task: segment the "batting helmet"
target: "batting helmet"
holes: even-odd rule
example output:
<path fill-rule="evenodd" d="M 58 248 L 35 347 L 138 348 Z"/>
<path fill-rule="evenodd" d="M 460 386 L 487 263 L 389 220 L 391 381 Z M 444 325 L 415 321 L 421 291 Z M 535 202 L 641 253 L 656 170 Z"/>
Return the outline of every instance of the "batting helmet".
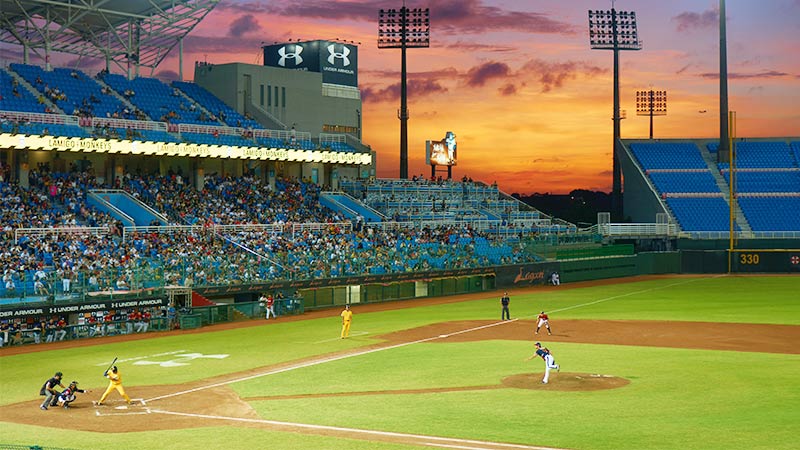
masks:
<path fill-rule="evenodd" d="M 117 366 L 113 366 L 112 369 L 113 372 L 116 373 L 118 371 Z"/>

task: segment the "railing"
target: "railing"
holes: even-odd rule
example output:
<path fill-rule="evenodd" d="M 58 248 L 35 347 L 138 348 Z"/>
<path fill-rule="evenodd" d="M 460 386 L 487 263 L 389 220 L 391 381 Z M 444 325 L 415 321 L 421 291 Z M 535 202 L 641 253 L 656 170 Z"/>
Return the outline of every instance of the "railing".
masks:
<path fill-rule="evenodd" d="M 118 219 L 127 222 L 131 224 L 135 224 L 135 220 L 129 215 L 117 207 L 101 197 L 100 194 L 104 190 L 96 190 L 87 192 L 87 204 L 91 204 L 88 200 L 93 200 L 99 204 L 110 210 L 107 212 L 113 216 L 116 215 Z M 92 205 L 96 207 L 98 206 Z"/>
<path fill-rule="evenodd" d="M 216 132 L 221 135 L 227 135 L 242 136 L 247 130 L 244 128 L 222 126 L 204 125 L 179 123 L 178 126 L 178 131 L 182 133 L 186 132 L 204 134 L 212 134 Z"/>
<path fill-rule="evenodd" d="M 330 143 L 335 142 L 346 143 L 347 141 L 346 135 L 337 133 L 338 134 L 326 133 L 320 133 L 319 136 L 320 146 L 324 143 Z"/>
<path fill-rule="evenodd" d="M 164 223 L 170 223 L 171 221 L 165 215 L 133 196 L 130 192 L 120 189 L 93 189 L 89 192 L 97 195 L 108 194 L 113 194 L 125 196 L 132 202 L 136 204 L 140 207 L 160 220 Z"/>
<path fill-rule="evenodd" d="M 604 223 L 596 226 L 597 232 L 604 236 L 678 236 L 678 229 L 676 225 L 671 223 Z"/>
<path fill-rule="evenodd" d="M 79 125 L 79 118 L 74 116 L 70 116 L 59 114 L 50 114 L 26 112 L 8 111 L 0 111 L 0 118 L 19 121 L 22 120 L 33 123 L 50 124 Z"/>
<path fill-rule="evenodd" d="M 138 130 L 150 130 L 168 132 L 168 124 L 164 122 L 146 121 L 113 118 L 91 117 L 91 127 L 103 127 L 107 125 L 114 128 L 128 128 Z"/>
<path fill-rule="evenodd" d="M 257 130 L 252 130 L 255 137 L 272 138 L 276 138 L 291 142 L 293 135 L 296 141 L 306 141 L 311 140 L 311 133 L 307 132 L 287 130 L 273 130 L 255 129 Z"/>
<path fill-rule="evenodd" d="M 124 227 L 123 232 L 123 240 L 126 240 L 131 233 L 167 233 L 190 232 L 204 232 L 208 231 L 215 232 L 237 233 L 244 232 L 257 232 L 267 234 L 290 234 L 294 235 L 307 232 L 318 232 L 323 231 L 332 227 L 336 227 L 344 232 L 349 233 L 352 229 L 352 224 L 349 222 L 335 222 L 331 223 L 299 223 L 277 224 L 248 224 L 226 225 L 180 225 L 158 226 L 138 226 Z"/>
<path fill-rule="evenodd" d="M 14 231 L 14 243 L 18 244 L 20 238 L 25 236 L 40 237 L 51 235 L 80 235 L 103 236 L 107 235 L 111 232 L 108 227 L 54 227 L 50 228 L 16 228 Z"/>

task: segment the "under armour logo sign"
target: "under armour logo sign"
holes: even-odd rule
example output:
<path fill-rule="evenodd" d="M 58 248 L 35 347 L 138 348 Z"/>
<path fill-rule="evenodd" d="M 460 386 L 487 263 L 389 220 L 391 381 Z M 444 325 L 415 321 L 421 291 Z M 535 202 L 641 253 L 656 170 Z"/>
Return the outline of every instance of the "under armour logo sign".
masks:
<path fill-rule="evenodd" d="M 296 45 L 294 47 L 295 51 L 291 53 L 287 53 L 287 47 L 285 46 L 281 47 L 278 51 L 280 57 L 278 61 L 278 65 L 284 67 L 286 66 L 286 59 L 294 59 L 294 65 L 297 66 L 303 63 L 303 59 L 301 55 L 303 47 Z"/>
<path fill-rule="evenodd" d="M 345 67 L 350 65 L 349 55 L 351 51 L 347 46 L 342 46 L 343 52 L 335 52 L 335 45 L 331 43 L 327 48 L 329 55 L 327 59 L 330 65 L 335 65 L 336 59 L 342 59 L 342 63 Z"/>

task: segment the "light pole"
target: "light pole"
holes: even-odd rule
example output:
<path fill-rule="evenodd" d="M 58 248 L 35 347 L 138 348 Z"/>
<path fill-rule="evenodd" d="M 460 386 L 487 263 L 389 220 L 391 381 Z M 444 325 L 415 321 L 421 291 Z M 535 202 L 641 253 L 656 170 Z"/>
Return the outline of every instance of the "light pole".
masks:
<path fill-rule="evenodd" d="M 642 116 L 649 116 L 650 120 L 649 139 L 653 140 L 653 116 L 662 116 L 667 114 L 667 92 L 663 90 L 655 91 L 652 89 L 647 90 L 638 90 L 636 94 L 636 101 L 637 115 Z"/>
<path fill-rule="evenodd" d="M 430 31 L 429 8 L 423 8 L 410 9 L 406 7 L 404 1 L 401 9 L 381 9 L 379 12 L 378 49 L 391 48 L 401 48 L 401 104 L 398 116 L 400 123 L 400 179 L 408 179 L 408 133 L 407 124 L 409 116 L 407 105 L 407 97 L 406 48 L 426 48 L 430 46 Z"/>
<path fill-rule="evenodd" d="M 619 70 L 619 50 L 639 50 L 643 47 L 638 37 L 636 18 L 635 12 L 616 11 L 613 6 L 613 1 L 611 11 L 589 10 L 589 29 L 590 45 L 592 49 L 613 50 L 613 142 L 612 146 L 613 162 L 612 211 L 613 220 L 620 220 L 622 215 L 621 188 L 621 171 L 618 154 L 618 143 L 621 134 L 620 129 Z"/>
<path fill-rule="evenodd" d="M 726 9 L 724 0 L 719 0 L 719 7 L 720 20 L 719 25 L 719 78 L 720 130 L 720 151 L 718 151 L 718 162 L 730 162 L 724 160 L 730 156 L 728 150 L 730 144 L 729 136 L 728 93 L 727 60 L 726 19 Z"/>

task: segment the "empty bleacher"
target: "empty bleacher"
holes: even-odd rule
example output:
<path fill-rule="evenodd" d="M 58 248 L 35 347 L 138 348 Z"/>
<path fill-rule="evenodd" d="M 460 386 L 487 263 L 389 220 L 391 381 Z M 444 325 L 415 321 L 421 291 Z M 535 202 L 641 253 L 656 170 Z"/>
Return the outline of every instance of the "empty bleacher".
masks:
<path fill-rule="evenodd" d="M 800 220 L 797 213 L 800 202 L 800 161 L 795 143 L 790 144 L 780 141 L 745 141 L 736 143 L 735 150 L 736 175 L 734 189 L 737 196 L 737 201 L 754 232 L 781 232 L 800 231 Z M 719 168 L 726 182 L 730 185 L 730 166 L 726 163 L 719 163 Z"/>
<path fill-rule="evenodd" d="M 705 147 L 711 154 L 705 159 L 699 147 L 693 143 L 655 143 L 630 143 L 630 151 L 684 232 L 727 231 L 730 227 L 730 210 L 727 198 L 728 191 L 722 183 L 730 184 L 730 165 L 726 163 L 706 163 L 715 160 L 720 145 L 716 142 L 706 143 Z M 800 221 L 795 213 L 800 195 L 800 145 L 788 144 L 782 141 L 742 141 L 735 141 L 736 180 L 734 190 L 736 194 L 735 209 L 740 209 L 743 216 L 738 216 L 737 228 L 747 225 L 753 232 L 790 231 L 800 231 Z"/>
<path fill-rule="evenodd" d="M 708 169 L 707 165 L 700 152 L 698 147 L 693 143 L 635 143 L 630 145 L 630 149 L 638 161 L 643 170 L 658 169 Z"/>

